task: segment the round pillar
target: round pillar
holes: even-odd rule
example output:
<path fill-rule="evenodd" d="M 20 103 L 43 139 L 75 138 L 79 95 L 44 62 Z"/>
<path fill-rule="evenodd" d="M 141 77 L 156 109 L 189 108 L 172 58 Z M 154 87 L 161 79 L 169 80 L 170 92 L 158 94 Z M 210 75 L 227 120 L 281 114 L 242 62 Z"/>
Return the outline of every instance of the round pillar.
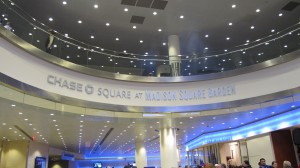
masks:
<path fill-rule="evenodd" d="M 160 131 L 160 148 L 161 166 L 163 168 L 177 168 L 178 166 L 178 155 L 176 137 L 176 129 L 172 128 L 162 128 Z"/>
<path fill-rule="evenodd" d="M 147 167 L 147 158 L 146 149 L 143 142 L 136 142 L 135 145 L 135 156 L 136 166 L 139 168 Z"/>
<path fill-rule="evenodd" d="M 181 65 L 180 48 L 180 44 L 178 35 L 170 35 L 168 38 L 168 43 L 169 59 L 169 63 L 171 67 L 172 71 L 172 76 L 181 76 Z"/>

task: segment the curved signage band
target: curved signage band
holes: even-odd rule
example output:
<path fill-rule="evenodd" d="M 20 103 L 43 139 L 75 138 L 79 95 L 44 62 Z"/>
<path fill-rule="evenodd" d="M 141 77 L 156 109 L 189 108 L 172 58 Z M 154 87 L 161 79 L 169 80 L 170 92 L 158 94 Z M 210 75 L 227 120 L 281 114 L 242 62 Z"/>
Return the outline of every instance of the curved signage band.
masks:
<path fill-rule="evenodd" d="M 246 104 L 253 104 L 299 93 L 300 78 L 296 78 L 300 72 L 300 59 L 296 59 L 300 56 L 300 51 L 293 52 L 285 56 L 246 68 L 240 69 L 232 72 L 240 73 L 252 69 L 249 73 L 226 77 L 226 72 L 219 74 L 224 77 L 207 80 L 202 80 L 198 81 L 188 80 L 185 81 L 181 79 L 190 79 L 185 77 L 171 78 L 164 78 L 159 82 L 153 82 L 152 79 L 160 79 L 151 77 L 138 77 L 147 81 L 152 80 L 152 82 L 134 81 L 125 81 L 106 78 L 100 78 L 96 75 L 92 76 L 84 73 L 80 73 L 75 70 L 78 67 L 85 69 L 82 67 L 46 54 L 42 51 L 25 42 L 17 43 L 21 48 L 15 46 L 2 38 L 0 38 L 0 56 L 1 60 L 6 60 L 0 62 L 0 69 L 3 76 L 9 77 L 15 80 L 32 87 L 55 95 L 62 100 L 70 101 L 66 104 L 74 104 L 81 101 L 81 106 L 90 107 L 95 107 L 115 111 L 122 111 L 167 112 L 179 112 L 194 111 L 225 108 L 245 105 Z M 40 59 L 41 55 L 53 59 L 51 63 L 45 60 L 46 58 Z M 256 71 L 257 66 L 268 65 L 267 68 Z M 17 37 L 11 34 L 7 33 L 7 38 L 12 39 Z M 40 53 L 37 57 L 31 54 L 35 52 Z M 92 72 L 100 72 L 98 71 L 86 68 Z M 26 49 L 33 52 L 26 52 L 22 49 Z M 172 79 L 167 82 L 163 79 Z M 65 67 L 76 67 L 69 69 Z M 119 76 L 117 73 L 113 75 Z M 74 102 L 72 100 L 79 100 Z M 124 76 L 129 77 L 129 75 Z"/>

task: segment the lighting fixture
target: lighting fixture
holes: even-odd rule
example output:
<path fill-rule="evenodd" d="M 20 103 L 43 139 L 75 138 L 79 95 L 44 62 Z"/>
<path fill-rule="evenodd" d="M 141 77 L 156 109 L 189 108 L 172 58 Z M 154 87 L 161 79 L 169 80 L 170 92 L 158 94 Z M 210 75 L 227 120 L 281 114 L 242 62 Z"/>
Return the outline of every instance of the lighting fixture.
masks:
<path fill-rule="evenodd" d="M 94 39 L 94 36 L 93 35 L 89 38 Z"/>
<path fill-rule="evenodd" d="M 284 15 L 281 13 L 279 13 L 278 16 L 280 16 L 280 17 Z"/>
<path fill-rule="evenodd" d="M 138 27 L 134 26 L 133 25 L 133 29 L 136 29 Z"/>
<path fill-rule="evenodd" d="M 68 3 L 65 1 L 63 1 L 62 4 L 65 5 Z"/>
<path fill-rule="evenodd" d="M 98 4 L 94 4 L 94 8 L 98 9 L 97 8 L 99 7 Z"/>
<path fill-rule="evenodd" d="M 249 28 L 253 29 L 256 27 L 252 26 Z"/>
<path fill-rule="evenodd" d="M 185 17 L 182 15 L 181 14 L 180 19 L 183 19 Z"/>
<path fill-rule="evenodd" d="M 207 38 L 210 36 L 207 34 L 204 36 Z"/>
<path fill-rule="evenodd" d="M 125 8 L 124 11 L 127 12 L 128 12 L 128 8 Z"/>
<path fill-rule="evenodd" d="M 83 22 L 80 20 L 78 20 L 78 23 L 81 24 Z"/>
<path fill-rule="evenodd" d="M 232 8 L 236 8 L 236 5 L 234 4 L 233 3 Z"/>
<path fill-rule="evenodd" d="M 143 40 L 140 40 L 140 43 L 143 43 Z"/>
<path fill-rule="evenodd" d="M 106 26 L 110 26 L 110 23 L 106 23 Z"/>
<path fill-rule="evenodd" d="M 52 16 L 51 18 L 50 16 L 49 21 L 51 21 L 52 23 L 53 19 Z"/>
<path fill-rule="evenodd" d="M 259 13 L 260 11 L 260 9 L 256 9 L 256 12 Z"/>
<path fill-rule="evenodd" d="M 157 15 L 157 11 L 156 13 L 154 10 L 153 15 Z"/>
<path fill-rule="evenodd" d="M 163 31 L 161 30 L 163 29 L 158 29 L 159 32 Z"/>
<path fill-rule="evenodd" d="M 231 22 L 227 25 L 232 26 L 234 24 Z"/>
<path fill-rule="evenodd" d="M 227 37 L 226 40 L 230 40 L 230 37 Z"/>

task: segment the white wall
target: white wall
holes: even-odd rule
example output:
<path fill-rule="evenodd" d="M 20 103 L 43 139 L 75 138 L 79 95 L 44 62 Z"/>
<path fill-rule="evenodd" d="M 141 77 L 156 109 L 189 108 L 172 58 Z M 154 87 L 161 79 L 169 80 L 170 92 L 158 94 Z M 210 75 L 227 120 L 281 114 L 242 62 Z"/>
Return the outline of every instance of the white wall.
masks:
<path fill-rule="evenodd" d="M 271 138 L 269 134 L 261 136 L 257 137 L 256 137 L 252 139 L 248 139 L 247 142 L 248 153 L 249 157 L 249 161 L 252 167 L 258 167 L 258 163 L 260 158 L 265 158 L 266 160 L 266 164 L 271 165 L 271 162 L 275 160 L 275 159 L 272 142 L 271 143 Z"/>
<path fill-rule="evenodd" d="M 27 164 L 27 168 L 33 168 L 35 164 L 35 158 L 38 157 L 45 157 L 47 159 L 46 162 L 47 166 L 48 164 L 48 152 L 49 148 L 48 145 L 43 144 L 36 142 L 30 142 L 29 147 L 28 157 Z"/>

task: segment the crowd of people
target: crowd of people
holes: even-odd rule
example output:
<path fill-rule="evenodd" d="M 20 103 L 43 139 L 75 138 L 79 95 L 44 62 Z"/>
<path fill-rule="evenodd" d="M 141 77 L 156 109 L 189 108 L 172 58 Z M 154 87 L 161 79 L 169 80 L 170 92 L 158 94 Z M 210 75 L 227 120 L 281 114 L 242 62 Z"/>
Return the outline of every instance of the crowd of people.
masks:
<path fill-rule="evenodd" d="M 197 168 L 252 168 L 248 160 L 243 161 L 242 165 L 234 165 L 232 161 L 233 160 L 228 160 L 227 166 L 226 164 L 215 164 L 215 165 L 210 163 L 206 164 L 202 165 L 204 166 L 197 165 Z M 267 161 L 263 158 L 261 158 L 258 163 L 258 168 L 277 168 L 278 166 L 277 162 L 275 161 L 273 161 L 271 165 L 267 165 L 266 162 Z M 292 168 L 291 163 L 290 161 L 285 161 L 282 163 L 283 167 L 284 168 Z M 185 166 L 185 168 L 188 168 L 188 166 Z"/>

